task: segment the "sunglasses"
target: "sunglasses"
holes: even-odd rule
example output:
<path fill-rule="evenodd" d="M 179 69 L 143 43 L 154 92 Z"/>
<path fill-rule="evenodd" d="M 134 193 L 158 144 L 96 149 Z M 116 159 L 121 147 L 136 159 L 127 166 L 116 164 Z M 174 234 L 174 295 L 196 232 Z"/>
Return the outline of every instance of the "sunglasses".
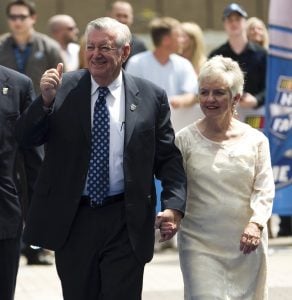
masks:
<path fill-rule="evenodd" d="M 16 21 L 18 19 L 22 21 L 23 21 L 30 17 L 29 15 L 8 15 L 8 18 L 12 21 Z"/>
<path fill-rule="evenodd" d="M 67 30 L 72 31 L 76 29 L 76 26 L 71 26 L 73 27 L 66 27 Z"/>

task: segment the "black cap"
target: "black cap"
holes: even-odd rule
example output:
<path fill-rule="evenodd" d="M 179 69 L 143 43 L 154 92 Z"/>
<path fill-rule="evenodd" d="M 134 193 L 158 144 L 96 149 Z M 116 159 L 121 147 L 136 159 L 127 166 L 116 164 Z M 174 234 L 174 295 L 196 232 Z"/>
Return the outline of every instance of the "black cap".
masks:
<path fill-rule="evenodd" d="M 225 8 L 223 12 L 223 20 L 231 15 L 229 14 L 236 13 L 240 15 L 245 18 L 249 17 L 248 16 L 247 12 L 239 5 L 236 3 L 232 3 L 225 7 Z"/>

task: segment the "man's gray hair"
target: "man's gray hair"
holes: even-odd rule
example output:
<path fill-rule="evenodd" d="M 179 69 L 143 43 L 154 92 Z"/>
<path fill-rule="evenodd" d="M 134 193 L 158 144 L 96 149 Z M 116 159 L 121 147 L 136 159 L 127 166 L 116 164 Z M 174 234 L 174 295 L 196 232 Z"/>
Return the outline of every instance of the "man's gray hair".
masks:
<path fill-rule="evenodd" d="M 86 39 L 88 35 L 88 34 L 92 29 L 97 30 L 104 31 L 108 31 L 112 32 L 116 34 L 116 45 L 117 47 L 121 47 L 127 44 L 130 44 L 131 40 L 131 33 L 129 27 L 112 18 L 108 17 L 102 17 L 89 22 L 86 28 L 85 33 Z"/>

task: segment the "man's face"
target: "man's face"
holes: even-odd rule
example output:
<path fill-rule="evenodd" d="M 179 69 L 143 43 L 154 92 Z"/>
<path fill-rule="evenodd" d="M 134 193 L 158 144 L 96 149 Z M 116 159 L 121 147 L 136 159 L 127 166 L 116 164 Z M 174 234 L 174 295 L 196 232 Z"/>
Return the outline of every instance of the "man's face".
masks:
<path fill-rule="evenodd" d="M 16 35 L 27 34 L 32 30 L 36 20 L 36 16 L 35 15 L 31 16 L 29 12 L 29 10 L 26 6 L 18 5 L 12 5 L 10 9 L 8 16 L 8 25 L 12 34 Z"/>
<path fill-rule="evenodd" d="M 68 19 L 62 26 L 62 30 L 61 28 L 62 34 L 62 39 L 63 39 L 65 43 L 77 42 L 78 40 L 79 29 L 78 28 L 74 20 L 73 19 L 71 20 Z"/>
<path fill-rule="evenodd" d="M 174 28 L 168 36 L 166 36 L 166 40 L 168 41 L 168 49 L 169 49 L 171 53 L 179 53 L 181 49 L 182 42 L 181 40 L 182 38 L 181 29 L 178 25 L 178 27 Z"/>
<path fill-rule="evenodd" d="M 114 6 L 111 13 L 111 17 L 126 25 L 130 27 L 132 25 L 133 21 L 133 17 L 132 8 L 128 5 L 124 4 L 126 5 L 119 4 Z"/>
<path fill-rule="evenodd" d="M 108 85 L 117 78 L 120 72 L 123 63 L 129 55 L 130 49 L 130 45 L 128 45 L 118 48 L 116 44 L 116 37 L 114 33 L 108 31 L 104 31 L 92 29 L 88 33 L 86 45 L 85 55 L 89 70 L 92 76 L 99 85 L 104 86 Z"/>
<path fill-rule="evenodd" d="M 224 28 L 228 36 L 234 36 L 241 35 L 246 29 L 246 19 L 237 13 L 231 13 L 229 16 L 224 19 Z"/>

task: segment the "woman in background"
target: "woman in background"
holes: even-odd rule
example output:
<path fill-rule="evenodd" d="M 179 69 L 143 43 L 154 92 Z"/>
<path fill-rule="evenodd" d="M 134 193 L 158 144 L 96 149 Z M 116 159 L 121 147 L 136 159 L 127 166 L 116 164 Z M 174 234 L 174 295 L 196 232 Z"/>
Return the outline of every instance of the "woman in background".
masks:
<path fill-rule="evenodd" d="M 268 31 L 263 21 L 260 19 L 256 17 L 252 17 L 247 20 L 246 26 L 247 36 L 249 41 L 256 43 L 263 47 L 263 48 L 268 49 L 269 40 L 268 37 Z"/>
<path fill-rule="evenodd" d="M 202 31 L 199 25 L 195 23 L 189 22 L 181 23 L 182 35 L 181 37 L 182 45 L 181 53 L 180 54 L 191 62 L 197 74 L 198 74 L 202 65 L 206 61 L 205 48 L 205 44 Z"/>

